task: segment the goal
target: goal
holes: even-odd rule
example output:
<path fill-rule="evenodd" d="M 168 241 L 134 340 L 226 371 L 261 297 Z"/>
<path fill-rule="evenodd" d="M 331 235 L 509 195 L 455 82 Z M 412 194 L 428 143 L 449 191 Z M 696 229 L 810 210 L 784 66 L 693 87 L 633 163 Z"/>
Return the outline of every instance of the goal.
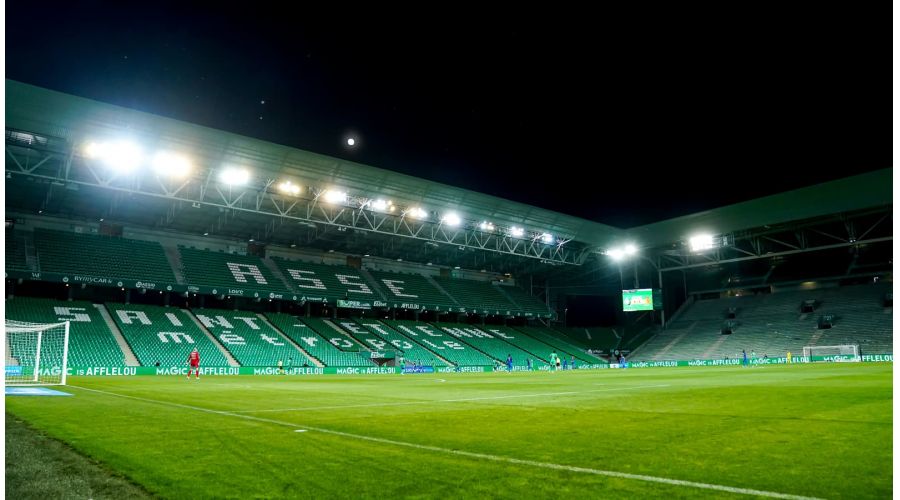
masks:
<path fill-rule="evenodd" d="M 68 351 L 70 326 L 69 322 L 47 324 L 5 320 L 5 385 L 64 385 L 66 381 Z"/>
<path fill-rule="evenodd" d="M 853 362 L 861 360 L 859 353 L 858 345 L 849 345 L 817 346 L 807 346 L 803 348 L 803 356 L 808 358 L 812 362 L 814 357 L 818 359 L 814 361 L 848 361 Z"/>

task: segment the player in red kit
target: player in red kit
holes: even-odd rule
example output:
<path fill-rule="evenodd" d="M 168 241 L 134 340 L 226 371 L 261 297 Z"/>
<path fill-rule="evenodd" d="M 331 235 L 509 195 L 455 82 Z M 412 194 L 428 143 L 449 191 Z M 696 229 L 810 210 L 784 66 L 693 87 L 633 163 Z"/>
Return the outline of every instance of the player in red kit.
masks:
<path fill-rule="evenodd" d="M 198 351 L 195 347 L 191 353 L 190 353 L 188 362 L 190 367 L 187 376 L 188 380 L 192 370 L 196 370 L 196 379 L 199 379 L 199 372 L 200 356 Z"/>

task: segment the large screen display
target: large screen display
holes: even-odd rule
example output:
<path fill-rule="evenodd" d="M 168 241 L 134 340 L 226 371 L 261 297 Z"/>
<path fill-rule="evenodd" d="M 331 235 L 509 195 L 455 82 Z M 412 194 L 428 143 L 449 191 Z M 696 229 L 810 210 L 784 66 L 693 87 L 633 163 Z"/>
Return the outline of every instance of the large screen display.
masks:
<path fill-rule="evenodd" d="M 633 290 L 622 290 L 623 306 L 623 311 L 640 311 L 653 310 L 653 289 L 635 289 Z"/>

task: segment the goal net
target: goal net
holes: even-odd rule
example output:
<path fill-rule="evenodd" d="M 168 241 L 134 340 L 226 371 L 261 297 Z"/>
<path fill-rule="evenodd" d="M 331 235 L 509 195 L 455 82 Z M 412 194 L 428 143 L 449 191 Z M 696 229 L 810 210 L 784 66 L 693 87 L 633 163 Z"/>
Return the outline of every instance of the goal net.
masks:
<path fill-rule="evenodd" d="M 69 336 L 69 322 L 46 324 L 6 320 L 5 325 L 5 385 L 65 385 L 66 376 Z"/>
<path fill-rule="evenodd" d="M 807 346 L 803 348 L 803 355 L 811 361 L 826 361 L 860 361 L 858 345 L 835 345 L 831 346 Z"/>

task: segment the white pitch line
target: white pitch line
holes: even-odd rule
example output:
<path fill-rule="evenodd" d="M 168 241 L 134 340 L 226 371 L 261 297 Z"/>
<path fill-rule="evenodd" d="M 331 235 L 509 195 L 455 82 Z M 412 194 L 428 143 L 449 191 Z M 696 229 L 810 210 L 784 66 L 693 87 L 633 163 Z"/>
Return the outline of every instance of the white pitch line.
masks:
<path fill-rule="evenodd" d="M 477 459 L 556 470 L 656 483 L 741 494 L 791 500 L 823 500 L 816 497 L 810 497 L 760 490 L 735 487 L 653 476 L 627 473 L 514 458 L 438 447 L 344 432 L 283 421 L 252 416 L 165 401 L 120 394 L 112 392 L 75 386 L 70 387 L 111 396 L 137 400 L 157 404 L 266 423 L 355 439 L 454 455 Z"/>
<path fill-rule="evenodd" d="M 671 384 L 664 384 L 660 385 L 653 385 L 591 390 L 583 391 L 572 391 L 548 393 L 524 394 L 516 394 L 512 395 L 454 399 L 436 400 L 423 400 L 399 402 L 327 406 L 272 409 L 244 410 L 230 410 L 231 413 L 255 413 L 278 412 L 310 411 L 352 408 L 402 406 L 476 401 L 485 401 L 518 398 L 557 396 L 586 393 L 605 392 L 663 387 L 667 387 Z"/>

